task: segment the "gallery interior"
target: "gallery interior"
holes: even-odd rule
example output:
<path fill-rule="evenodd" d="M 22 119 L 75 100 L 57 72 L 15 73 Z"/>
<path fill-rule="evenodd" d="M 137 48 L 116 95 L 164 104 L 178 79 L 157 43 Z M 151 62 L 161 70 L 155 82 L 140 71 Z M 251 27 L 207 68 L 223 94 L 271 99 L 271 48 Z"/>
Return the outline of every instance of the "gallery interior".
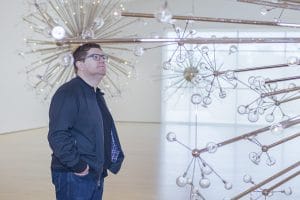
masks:
<path fill-rule="evenodd" d="M 300 199 L 300 136 L 300 72 L 300 0 L 173 0 L 16 0 L 0 2 L 1 39 L 0 98 L 0 200 L 26 199 L 31 200 L 51 200 L 56 198 L 50 172 L 51 152 L 47 138 L 49 121 L 48 114 L 50 101 L 57 88 L 75 76 L 72 52 L 81 44 L 92 42 L 100 44 L 107 56 L 107 74 L 99 86 L 104 93 L 108 105 L 116 123 L 125 158 L 122 168 L 117 175 L 110 174 L 105 180 L 103 199 L 108 200 L 294 200 Z"/>

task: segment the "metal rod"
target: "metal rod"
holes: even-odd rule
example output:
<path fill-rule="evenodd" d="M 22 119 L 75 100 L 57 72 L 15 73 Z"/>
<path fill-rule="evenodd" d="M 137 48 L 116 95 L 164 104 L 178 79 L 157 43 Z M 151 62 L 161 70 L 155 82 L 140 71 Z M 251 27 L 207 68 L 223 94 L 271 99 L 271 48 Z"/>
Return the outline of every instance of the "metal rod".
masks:
<path fill-rule="evenodd" d="M 296 96 L 296 97 L 289 98 L 281 101 L 278 101 L 278 104 L 280 104 L 292 101 L 300 99 L 300 96 Z"/>
<path fill-rule="evenodd" d="M 270 96 L 273 96 L 279 94 L 292 92 L 300 90 L 300 89 L 299 85 L 298 87 L 294 87 L 289 89 L 284 89 L 280 90 L 267 93 L 262 93 L 261 96 L 262 98 Z"/>
<path fill-rule="evenodd" d="M 239 19 L 219 18 L 208 17 L 192 16 L 173 15 L 171 19 L 182 20 L 202 21 L 209 22 L 226 23 L 241 24 L 256 25 L 271 26 L 288 27 L 299 28 L 300 26 L 300 24 L 295 24 L 278 22 L 266 21 L 261 21 L 249 20 Z M 155 18 L 155 15 L 150 13 L 144 13 L 126 12 L 122 12 L 121 15 L 125 17 L 129 17 L 148 18 Z"/>
<path fill-rule="evenodd" d="M 300 76 L 294 76 L 292 77 L 280 78 L 280 79 L 266 80 L 265 83 L 267 84 L 277 82 L 288 81 L 298 79 L 300 79 Z"/>
<path fill-rule="evenodd" d="M 236 0 L 239 2 L 249 3 L 254 4 L 267 6 L 277 8 L 291 9 L 296 10 L 300 10 L 300 6 L 299 2 L 295 1 L 296 0 L 286 0 L 283 2 L 278 2 L 278 3 L 270 1 L 262 0 Z M 295 3 L 297 2 L 297 4 Z"/>
<path fill-rule="evenodd" d="M 295 134 L 291 136 L 278 141 L 269 145 L 264 146 L 268 149 L 270 149 L 281 144 L 291 140 L 300 136 L 300 133 L 296 133 L 298 134 Z"/>
<path fill-rule="evenodd" d="M 294 178 L 299 175 L 300 175 L 300 170 L 296 172 L 282 180 L 274 185 L 267 189 L 268 193 L 272 191 L 283 184 Z"/>
<path fill-rule="evenodd" d="M 259 183 L 245 191 L 230 199 L 233 200 L 238 200 L 244 196 L 254 191 L 259 188 L 268 183 L 288 172 L 299 166 L 300 166 L 300 161 L 299 161 L 294 164 L 279 172 L 263 181 Z"/>
<path fill-rule="evenodd" d="M 102 44 L 118 44 L 139 43 L 170 43 L 172 42 L 184 44 L 234 44 L 241 43 L 239 44 L 256 43 L 300 43 L 300 37 L 290 38 L 205 38 L 201 37 L 197 38 L 166 38 L 160 37 L 162 38 L 121 38 L 99 39 L 84 39 L 68 38 L 58 41 L 51 42 L 47 42 L 47 44 L 55 44 L 59 46 L 73 44 L 82 44 L 86 43 L 91 42 Z"/>

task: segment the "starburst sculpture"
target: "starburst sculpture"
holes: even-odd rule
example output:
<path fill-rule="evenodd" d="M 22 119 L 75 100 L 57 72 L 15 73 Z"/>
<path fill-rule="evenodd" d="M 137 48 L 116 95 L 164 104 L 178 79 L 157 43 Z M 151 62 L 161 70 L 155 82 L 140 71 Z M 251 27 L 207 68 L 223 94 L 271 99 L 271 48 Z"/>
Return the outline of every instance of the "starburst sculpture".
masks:
<path fill-rule="evenodd" d="M 133 23 L 133 20 L 127 21 L 119 15 L 124 8 L 120 0 L 106 0 L 102 1 L 98 0 L 35 0 L 29 3 L 36 9 L 22 19 L 29 25 L 31 36 L 25 39 L 28 49 L 19 54 L 31 60 L 30 65 L 26 66 L 26 73 L 30 83 L 46 100 L 54 89 L 74 76 L 72 51 L 79 45 L 94 39 L 100 39 L 112 38 L 121 33 L 123 28 Z M 127 51 L 132 51 L 127 48 L 123 48 L 119 45 L 111 44 L 102 44 L 102 48 L 109 58 L 107 75 L 101 83 L 100 87 L 110 96 L 120 95 L 121 91 L 121 80 L 125 80 L 133 75 L 134 70 L 134 66 L 129 60 L 121 57 Z M 83 42 L 73 43 L 62 43 L 63 39 L 75 42 L 79 40 Z"/>

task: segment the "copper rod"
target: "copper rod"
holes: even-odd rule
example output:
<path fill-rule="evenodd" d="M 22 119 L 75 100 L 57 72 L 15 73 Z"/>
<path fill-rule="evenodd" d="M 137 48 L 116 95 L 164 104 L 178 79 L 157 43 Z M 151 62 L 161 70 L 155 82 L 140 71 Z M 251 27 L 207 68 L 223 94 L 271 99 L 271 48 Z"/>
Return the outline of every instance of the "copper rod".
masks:
<path fill-rule="evenodd" d="M 266 80 L 265 83 L 267 84 L 277 82 L 288 81 L 298 79 L 300 79 L 300 76 L 294 76 L 292 77 L 280 78 L 280 79 Z"/>
<path fill-rule="evenodd" d="M 245 134 L 232 138 L 216 144 L 218 146 L 216 147 L 221 147 L 227 145 L 241 140 L 246 139 L 252 136 L 256 136 L 260 134 L 269 130 L 270 130 L 271 126 L 267 126 L 260 129 L 255 130 Z M 279 122 L 282 126 L 283 128 L 287 128 L 300 123 L 300 119 L 290 119 L 286 120 Z M 208 147 L 200 149 L 199 150 L 200 153 L 208 152 Z"/>
<path fill-rule="evenodd" d="M 300 43 L 300 37 L 292 38 L 224 38 L 205 38 L 201 37 L 195 38 L 166 38 L 160 37 L 162 38 L 121 38 L 99 39 L 85 39 L 67 38 L 59 41 L 49 42 L 46 43 L 53 43 L 59 46 L 63 45 L 76 44 L 82 44 L 90 42 L 102 44 L 118 44 L 139 43 L 171 43 L 190 44 L 235 44 L 240 43 L 244 44 L 251 43 Z"/>
<path fill-rule="evenodd" d="M 264 0 L 236 0 L 239 2 L 249 3 L 254 4 L 267 6 L 276 8 L 291 9 L 296 10 L 300 10 L 300 6 L 299 1 L 297 5 L 296 2 L 297 1 L 291 1 L 293 0 L 287 1 L 289 0 L 283 1 L 285 2 L 277 3 L 273 2 Z"/>
<path fill-rule="evenodd" d="M 262 93 L 261 96 L 262 98 L 270 96 L 273 96 L 279 94 L 292 92 L 300 90 L 300 89 L 299 85 L 298 87 L 294 87 L 289 89 L 282 89 L 280 90 L 267 93 Z"/>
<path fill-rule="evenodd" d="M 296 96 L 296 97 L 289 98 L 281 101 L 278 101 L 279 105 L 280 104 L 292 101 L 300 99 L 300 96 Z"/>
<path fill-rule="evenodd" d="M 172 19 L 181 20 L 185 20 L 200 21 L 209 22 L 226 23 L 241 24 L 256 25 L 271 26 L 288 27 L 299 28 L 300 26 L 300 24 L 295 24 L 278 22 L 266 21 L 247 20 L 243 19 L 239 19 L 219 18 L 208 17 L 192 16 L 186 16 L 178 15 L 174 15 L 173 14 Z M 129 17 L 148 18 L 155 18 L 155 15 L 150 13 L 146 13 L 126 12 L 122 12 L 121 15 L 125 17 Z"/>
<path fill-rule="evenodd" d="M 300 133 L 295 134 L 288 137 L 282 139 L 276 142 L 269 145 L 264 146 L 268 149 L 270 149 L 281 144 L 291 140 L 300 136 Z"/>
<path fill-rule="evenodd" d="M 283 184 L 294 178 L 299 175 L 300 175 L 300 170 L 296 172 L 282 180 L 266 190 L 269 192 L 270 192 L 272 191 Z"/>
<path fill-rule="evenodd" d="M 299 161 L 294 164 L 279 172 L 263 181 L 259 183 L 245 191 L 230 199 L 233 200 L 238 200 L 244 196 L 254 191 L 264 185 L 272 181 L 282 175 L 290 171 L 299 166 L 300 166 L 300 161 Z"/>

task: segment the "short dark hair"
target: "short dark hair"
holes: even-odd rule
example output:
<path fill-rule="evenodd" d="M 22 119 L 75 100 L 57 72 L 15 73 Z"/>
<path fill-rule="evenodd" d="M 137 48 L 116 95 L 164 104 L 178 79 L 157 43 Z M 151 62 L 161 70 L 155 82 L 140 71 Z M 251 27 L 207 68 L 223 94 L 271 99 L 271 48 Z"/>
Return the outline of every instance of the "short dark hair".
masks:
<path fill-rule="evenodd" d="M 78 70 L 78 69 L 76 65 L 77 60 L 78 61 L 80 61 L 84 60 L 87 54 L 87 50 L 88 51 L 92 48 L 97 48 L 102 50 L 99 44 L 93 43 L 86 43 L 78 47 L 77 48 L 73 53 L 74 63 L 73 62 L 74 66 L 74 68 L 76 75 Z"/>

